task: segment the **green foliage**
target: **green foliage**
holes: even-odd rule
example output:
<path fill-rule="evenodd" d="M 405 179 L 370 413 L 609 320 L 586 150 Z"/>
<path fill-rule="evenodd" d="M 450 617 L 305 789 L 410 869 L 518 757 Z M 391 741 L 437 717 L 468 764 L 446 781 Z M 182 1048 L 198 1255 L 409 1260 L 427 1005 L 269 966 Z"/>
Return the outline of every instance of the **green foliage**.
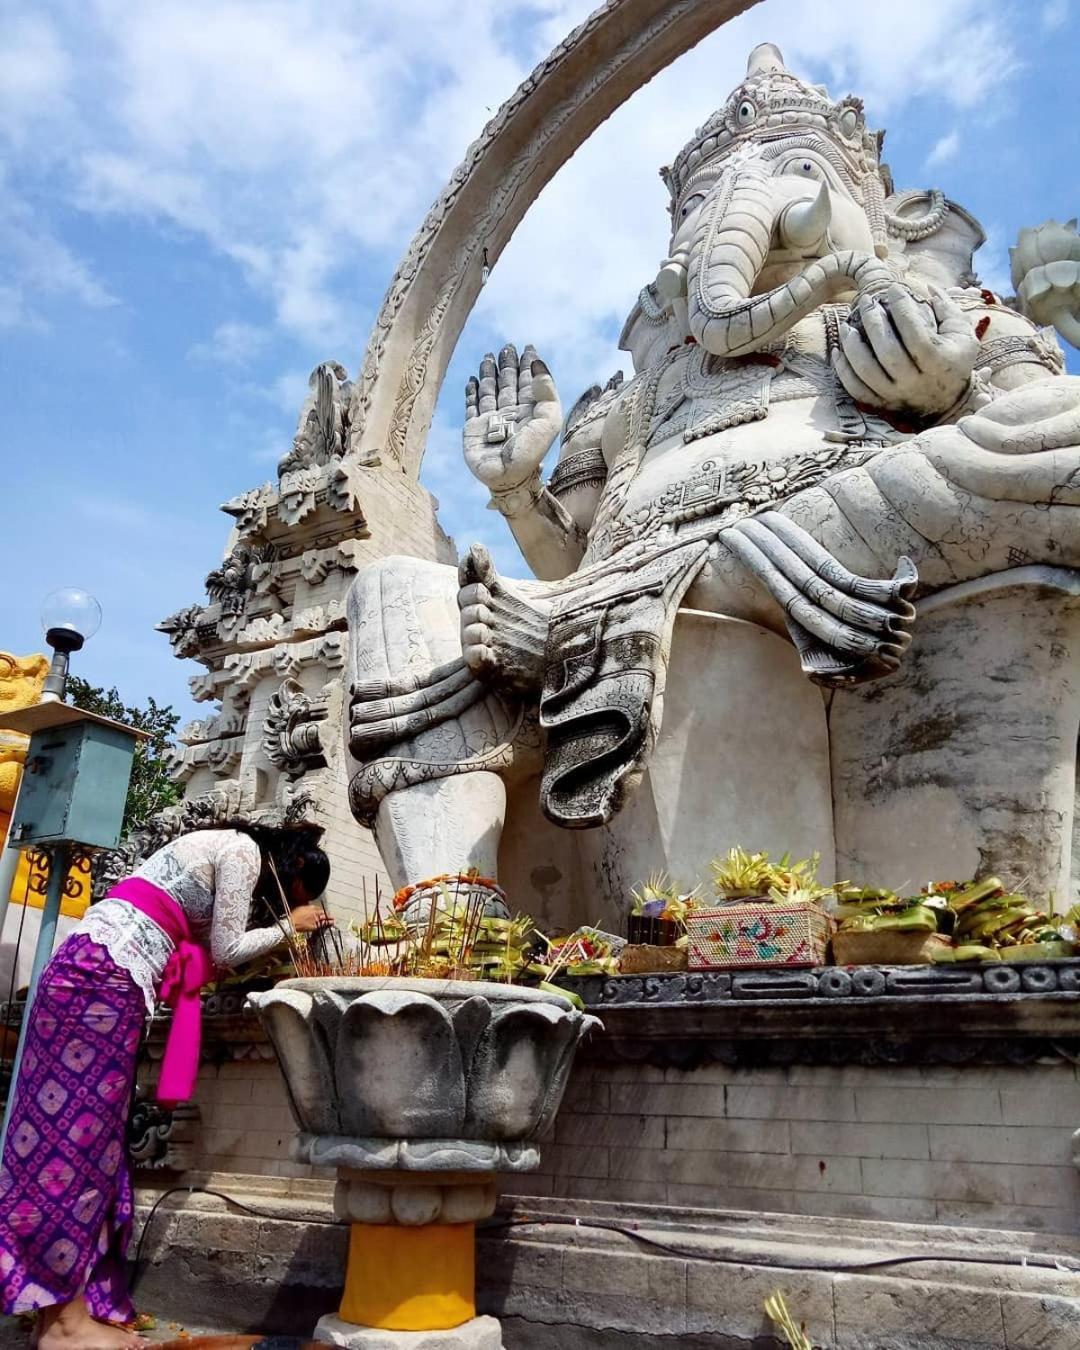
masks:
<path fill-rule="evenodd" d="M 131 780 L 126 801 L 123 828 L 124 835 L 144 824 L 157 812 L 180 801 L 181 792 L 168 776 L 164 759 L 180 719 L 170 706 L 161 706 L 150 696 L 145 707 L 124 704 L 115 687 L 108 690 L 93 686 L 79 676 L 71 676 L 67 685 L 68 700 L 86 711 L 125 723 L 149 734 L 150 740 L 137 742 Z"/>

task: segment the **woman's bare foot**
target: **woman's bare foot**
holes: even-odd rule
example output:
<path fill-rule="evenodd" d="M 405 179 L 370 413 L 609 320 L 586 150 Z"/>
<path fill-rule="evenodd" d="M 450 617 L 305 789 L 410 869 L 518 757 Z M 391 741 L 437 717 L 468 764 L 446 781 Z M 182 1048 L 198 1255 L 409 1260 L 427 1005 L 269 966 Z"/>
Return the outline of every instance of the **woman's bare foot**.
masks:
<path fill-rule="evenodd" d="M 36 1350 L 138 1350 L 148 1344 L 143 1338 L 118 1326 L 100 1322 L 92 1317 L 84 1298 L 80 1297 L 70 1303 L 58 1305 L 41 1310 L 36 1337 Z"/>

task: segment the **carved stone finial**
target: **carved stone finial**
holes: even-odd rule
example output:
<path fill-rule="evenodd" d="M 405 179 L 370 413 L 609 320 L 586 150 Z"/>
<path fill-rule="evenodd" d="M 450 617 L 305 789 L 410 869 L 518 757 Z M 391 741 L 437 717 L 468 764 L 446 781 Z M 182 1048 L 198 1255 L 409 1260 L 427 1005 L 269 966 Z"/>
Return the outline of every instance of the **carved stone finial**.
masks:
<path fill-rule="evenodd" d="M 301 412 L 291 451 L 278 465 L 279 477 L 296 469 L 322 466 L 344 455 L 348 443 L 349 409 L 352 396 L 352 385 L 343 366 L 335 362 L 325 362 L 317 366 L 309 378 L 309 393 Z"/>
<path fill-rule="evenodd" d="M 750 53 L 747 64 L 747 79 L 774 72 L 787 72 L 783 56 L 779 48 L 774 43 L 766 42 L 757 45 Z"/>

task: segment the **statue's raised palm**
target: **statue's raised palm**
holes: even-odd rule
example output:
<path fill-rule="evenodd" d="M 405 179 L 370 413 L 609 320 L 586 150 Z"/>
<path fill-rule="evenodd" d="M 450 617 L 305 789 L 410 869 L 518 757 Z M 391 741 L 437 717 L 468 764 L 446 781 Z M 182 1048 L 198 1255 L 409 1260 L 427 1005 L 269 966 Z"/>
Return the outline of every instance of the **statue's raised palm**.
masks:
<path fill-rule="evenodd" d="M 505 345 L 497 360 L 489 352 L 480 364 L 479 377 L 471 377 L 466 384 L 466 419 L 463 430 L 464 455 L 469 468 L 493 493 L 505 493 L 524 485 L 536 474 L 559 431 L 562 418 L 559 400 L 550 372 L 531 346 L 526 346 L 520 357 L 512 344 Z"/>

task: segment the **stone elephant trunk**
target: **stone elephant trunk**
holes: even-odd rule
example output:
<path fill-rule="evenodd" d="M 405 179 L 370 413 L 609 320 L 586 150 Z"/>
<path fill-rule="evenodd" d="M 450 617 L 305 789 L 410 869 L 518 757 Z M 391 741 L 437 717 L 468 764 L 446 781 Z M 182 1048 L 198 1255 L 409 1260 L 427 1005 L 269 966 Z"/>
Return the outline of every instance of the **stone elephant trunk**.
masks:
<path fill-rule="evenodd" d="M 872 253 L 852 249 L 830 252 L 811 261 L 796 276 L 759 295 L 752 295 L 753 288 L 767 261 L 779 227 L 793 236 L 791 243 L 805 243 L 801 235 L 814 218 L 823 219 L 822 237 L 828 225 L 828 191 L 822 187 L 815 202 L 794 202 L 779 192 L 764 160 L 749 160 L 719 181 L 702 208 L 700 222 L 689 250 L 687 269 L 688 322 L 693 336 L 710 353 L 725 358 L 753 352 L 782 334 L 850 282 L 862 295 L 882 292 L 896 279 L 890 267 Z"/>

